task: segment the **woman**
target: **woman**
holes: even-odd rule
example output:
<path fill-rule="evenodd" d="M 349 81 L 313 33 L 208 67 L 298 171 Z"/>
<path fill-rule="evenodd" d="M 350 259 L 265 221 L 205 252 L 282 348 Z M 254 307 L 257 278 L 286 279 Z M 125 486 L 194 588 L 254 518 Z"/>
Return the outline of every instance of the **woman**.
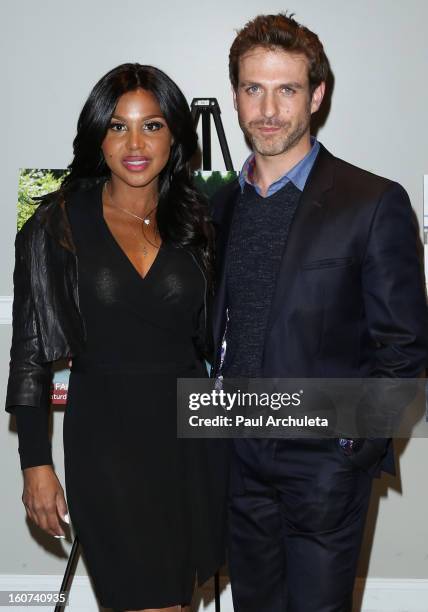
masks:
<path fill-rule="evenodd" d="M 16 414 L 24 479 L 23 499 L 29 518 L 54 537 L 64 537 L 61 521 L 67 521 L 67 508 L 62 488 L 53 470 L 47 433 L 50 364 L 57 359 L 73 357 L 64 423 L 65 474 L 68 506 L 101 606 L 122 610 L 178 610 L 190 602 L 196 573 L 200 584 L 216 571 L 223 560 L 223 536 L 225 456 L 217 441 L 176 439 L 176 377 L 205 377 L 204 354 L 207 334 L 207 301 L 210 295 L 212 232 L 202 200 L 193 187 L 189 163 L 198 143 L 186 100 L 176 85 L 158 68 L 136 64 L 124 64 L 107 73 L 94 87 L 80 115 L 70 171 L 57 194 L 47 197 L 17 236 L 13 332 L 7 410 Z"/>

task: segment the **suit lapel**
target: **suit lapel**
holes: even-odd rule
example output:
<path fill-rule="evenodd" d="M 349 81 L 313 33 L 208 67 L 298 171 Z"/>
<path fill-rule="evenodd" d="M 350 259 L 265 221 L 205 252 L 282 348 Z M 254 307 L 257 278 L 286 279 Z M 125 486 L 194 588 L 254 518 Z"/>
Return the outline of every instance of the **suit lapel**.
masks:
<path fill-rule="evenodd" d="M 278 273 L 277 281 L 266 330 L 266 337 L 280 314 L 284 312 L 287 296 L 289 294 L 306 245 L 314 239 L 320 230 L 325 213 L 325 198 L 327 193 L 333 185 L 334 173 L 334 158 L 322 145 L 307 181 L 294 217 Z"/>

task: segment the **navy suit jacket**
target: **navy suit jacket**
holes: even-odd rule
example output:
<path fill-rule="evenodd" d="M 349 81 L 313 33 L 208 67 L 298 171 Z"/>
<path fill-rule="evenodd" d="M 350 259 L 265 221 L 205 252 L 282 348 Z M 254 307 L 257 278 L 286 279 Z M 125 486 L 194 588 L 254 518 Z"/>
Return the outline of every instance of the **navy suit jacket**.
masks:
<path fill-rule="evenodd" d="M 333 156 L 322 146 L 307 181 L 291 227 L 281 263 L 265 335 L 262 369 L 263 378 L 317 378 L 418 377 L 428 363 L 428 313 L 417 223 L 406 191 L 397 183 L 367 172 Z M 218 369 L 220 349 L 226 322 L 227 292 L 224 265 L 232 219 L 240 189 L 237 179 L 219 191 L 213 198 L 213 218 L 217 233 L 217 287 L 213 313 L 213 331 L 215 351 L 214 375 Z M 382 468 L 393 472 L 392 452 Z"/>

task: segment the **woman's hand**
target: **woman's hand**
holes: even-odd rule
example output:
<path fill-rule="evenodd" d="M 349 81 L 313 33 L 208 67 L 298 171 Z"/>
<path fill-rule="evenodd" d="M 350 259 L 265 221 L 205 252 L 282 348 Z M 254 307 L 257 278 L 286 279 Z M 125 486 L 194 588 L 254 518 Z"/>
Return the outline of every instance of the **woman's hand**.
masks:
<path fill-rule="evenodd" d="M 22 499 L 28 516 L 35 524 L 52 536 L 66 537 L 61 525 L 60 518 L 68 524 L 68 512 L 63 489 L 51 465 L 43 465 L 23 469 L 24 479 L 24 487 Z"/>

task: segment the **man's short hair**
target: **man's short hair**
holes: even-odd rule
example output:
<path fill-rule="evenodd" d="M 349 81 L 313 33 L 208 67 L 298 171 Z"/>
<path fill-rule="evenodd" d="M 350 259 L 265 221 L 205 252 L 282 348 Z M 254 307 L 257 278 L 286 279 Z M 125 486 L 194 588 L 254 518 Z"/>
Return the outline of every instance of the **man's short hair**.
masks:
<path fill-rule="evenodd" d="M 329 64 L 322 45 L 317 35 L 306 27 L 301 25 L 293 18 L 293 14 L 280 13 L 275 15 L 259 15 L 245 25 L 238 33 L 231 47 L 229 57 L 229 74 L 233 88 L 237 90 L 239 79 L 239 60 L 246 52 L 255 47 L 263 47 L 274 50 L 279 49 L 292 53 L 305 55 L 308 60 L 309 67 L 308 74 L 311 93 L 321 82 L 326 81 L 329 71 Z"/>

